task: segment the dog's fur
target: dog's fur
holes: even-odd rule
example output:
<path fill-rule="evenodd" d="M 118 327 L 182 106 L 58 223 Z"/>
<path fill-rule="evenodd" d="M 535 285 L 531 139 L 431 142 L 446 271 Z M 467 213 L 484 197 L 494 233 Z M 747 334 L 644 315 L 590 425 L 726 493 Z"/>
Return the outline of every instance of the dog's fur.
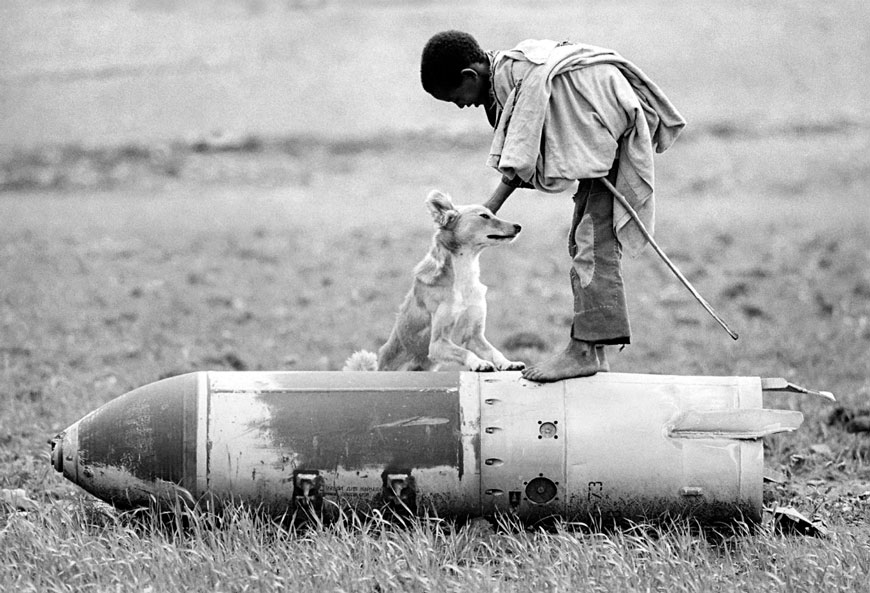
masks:
<path fill-rule="evenodd" d="M 345 365 L 345 370 L 436 370 L 441 364 L 458 363 L 473 371 L 518 370 L 526 366 L 521 362 L 510 361 L 485 338 L 486 288 L 480 281 L 479 253 L 489 246 L 512 242 L 521 229 L 520 225 L 499 219 L 483 205 L 454 206 L 450 197 L 436 190 L 428 195 L 426 203 L 435 223 L 436 229 L 429 252 L 414 268 L 414 284 L 401 306 L 389 339 L 378 351 L 377 358 L 364 351 L 353 354 Z"/>

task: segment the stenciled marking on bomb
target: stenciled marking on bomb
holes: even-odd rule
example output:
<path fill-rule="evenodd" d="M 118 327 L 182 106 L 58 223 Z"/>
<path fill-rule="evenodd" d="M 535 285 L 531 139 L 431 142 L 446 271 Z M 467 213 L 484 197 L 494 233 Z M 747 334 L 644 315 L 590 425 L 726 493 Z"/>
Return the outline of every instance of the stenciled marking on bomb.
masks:
<path fill-rule="evenodd" d="M 762 409 L 762 390 L 813 393 L 780 380 L 745 377 L 688 377 L 608 373 L 550 384 L 529 383 L 515 373 L 200 372 L 160 381 L 118 397 L 80 420 L 53 440 L 52 460 L 56 469 L 96 496 L 125 508 L 161 502 L 219 506 L 225 501 L 248 501 L 279 513 L 306 510 L 391 508 L 413 513 L 432 512 L 442 516 L 511 514 L 530 521 L 555 514 L 566 518 L 603 517 L 636 519 L 665 514 L 684 514 L 703 520 L 760 519 L 764 436 L 798 428 L 803 418 L 798 411 Z"/>

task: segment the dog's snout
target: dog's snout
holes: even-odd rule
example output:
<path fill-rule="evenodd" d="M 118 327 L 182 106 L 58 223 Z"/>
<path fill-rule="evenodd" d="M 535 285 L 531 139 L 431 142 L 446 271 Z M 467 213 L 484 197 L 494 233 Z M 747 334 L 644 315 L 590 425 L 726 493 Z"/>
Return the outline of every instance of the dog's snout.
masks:
<path fill-rule="evenodd" d="M 519 233 L 522 229 L 521 225 L 519 224 L 515 224 L 513 225 L 515 232 L 515 233 Z"/>

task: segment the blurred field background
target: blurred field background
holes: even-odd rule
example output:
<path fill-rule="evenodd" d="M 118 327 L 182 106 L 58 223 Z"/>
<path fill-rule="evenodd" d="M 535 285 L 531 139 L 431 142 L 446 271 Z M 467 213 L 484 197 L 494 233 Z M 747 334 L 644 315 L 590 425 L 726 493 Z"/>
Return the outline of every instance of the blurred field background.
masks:
<path fill-rule="evenodd" d="M 615 371 L 780 377 L 837 395 L 836 405 L 796 396 L 771 396 L 766 405 L 803 410 L 806 422 L 798 432 L 767 441 L 767 464 L 788 478 L 767 488 L 768 505 L 790 505 L 826 523 L 838 540 L 791 540 L 766 532 L 737 544 L 732 556 L 680 536 L 651 549 L 627 536 L 580 542 L 580 563 L 617 551 L 591 582 L 597 591 L 619 582 L 623 589 L 761 590 L 861 590 L 870 566 L 870 432 L 847 432 L 848 420 L 870 410 L 870 84 L 865 70 L 870 44 L 870 7 L 863 1 L 802 2 L 563 2 L 264 0 L 4 0 L 0 16 L 0 488 L 23 488 L 42 510 L 22 514 L 7 506 L 0 511 L 0 582 L 20 584 L 16 590 L 62 590 L 66 581 L 96 590 L 141 590 L 153 578 L 166 587 L 240 590 L 244 581 L 209 582 L 222 567 L 172 555 L 160 533 L 142 538 L 122 524 L 95 522 L 85 495 L 53 473 L 45 440 L 109 399 L 164 376 L 203 369 L 336 369 L 355 348 L 375 349 L 384 341 L 432 230 L 422 200 L 436 186 L 463 203 L 485 200 L 499 176 L 484 165 L 490 132 L 483 113 L 434 101 L 418 85 L 419 52 L 430 34 L 450 27 L 468 30 L 486 47 L 504 49 L 527 37 L 574 39 L 617 49 L 655 79 L 690 122 L 683 138 L 657 160 L 658 242 L 741 337 L 734 343 L 694 301 L 650 249 L 625 265 L 635 343 L 610 357 Z M 488 335 L 510 355 L 532 362 L 547 356 L 566 341 L 571 309 L 566 240 L 571 198 L 519 191 L 500 213 L 525 227 L 518 241 L 483 255 L 483 281 L 490 286 Z M 480 540 L 488 549 L 441 583 L 438 570 L 409 561 L 427 553 L 450 556 L 466 544 L 441 533 L 428 550 L 413 547 L 395 562 L 429 580 L 388 579 L 374 547 L 364 562 L 352 554 L 330 574 L 309 576 L 312 586 L 357 590 L 440 590 L 469 588 L 579 590 L 582 570 L 541 575 L 555 565 L 533 559 L 542 549 L 560 555 L 567 540 Z M 256 556 L 271 548 L 251 531 L 227 544 L 196 540 L 196 554 L 223 552 L 242 564 L 226 564 L 274 588 L 268 562 L 292 563 L 288 557 Z M 130 569 L 129 550 L 151 559 Z M 329 544 L 343 550 L 355 536 L 346 534 Z M 75 524 L 75 546 L 62 544 Z M 506 569 L 496 551 L 517 561 Z M 172 580 L 190 569 L 200 578 Z"/>

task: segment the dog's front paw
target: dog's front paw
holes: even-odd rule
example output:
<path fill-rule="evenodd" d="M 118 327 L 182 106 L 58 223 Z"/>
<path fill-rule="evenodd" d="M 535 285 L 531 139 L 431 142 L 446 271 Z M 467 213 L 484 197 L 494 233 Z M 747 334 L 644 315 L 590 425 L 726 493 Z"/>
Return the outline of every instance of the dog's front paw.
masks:
<path fill-rule="evenodd" d="M 479 359 L 479 360 L 469 365 L 469 370 L 477 372 L 493 372 L 496 370 L 496 366 L 491 362 L 483 359 Z"/>
<path fill-rule="evenodd" d="M 507 371 L 511 371 L 522 370 L 526 367 L 525 363 L 520 361 L 506 361 L 498 366 L 499 370 Z"/>

